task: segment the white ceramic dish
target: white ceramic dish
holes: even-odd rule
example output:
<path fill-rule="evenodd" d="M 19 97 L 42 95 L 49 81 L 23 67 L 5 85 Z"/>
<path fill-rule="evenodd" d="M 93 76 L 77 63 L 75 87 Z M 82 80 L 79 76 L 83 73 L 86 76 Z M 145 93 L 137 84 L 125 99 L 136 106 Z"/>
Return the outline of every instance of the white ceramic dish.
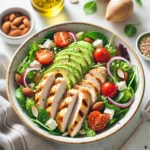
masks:
<path fill-rule="evenodd" d="M 34 19 L 31 13 L 25 9 L 23 8 L 18 7 L 14 7 L 12 8 L 8 8 L 1 13 L 0 18 L 0 33 L 2 37 L 5 42 L 13 45 L 19 45 L 23 43 L 29 36 L 31 36 L 34 30 L 34 23 L 35 25 Z M 19 12 L 29 17 L 31 23 L 31 27 L 27 34 L 23 35 L 24 36 L 13 37 L 9 36 L 2 32 L 1 28 L 2 24 L 2 20 L 5 16 L 9 14 L 13 13 L 15 12 Z"/>
<path fill-rule="evenodd" d="M 37 133 L 39 135 L 49 140 L 51 140 L 57 142 L 65 143 L 70 144 L 82 144 L 96 141 L 101 140 L 110 136 L 118 131 L 124 127 L 132 118 L 136 112 L 142 100 L 144 92 L 145 86 L 145 79 L 143 70 L 142 66 L 138 57 L 132 48 L 127 45 L 121 38 L 116 35 L 115 39 L 114 40 L 114 45 L 118 45 L 120 43 L 124 45 L 128 49 L 131 60 L 131 63 L 138 66 L 138 73 L 139 83 L 137 91 L 135 95 L 135 99 L 132 105 L 131 106 L 129 111 L 123 119 L 122 119 L 115 125 L 109 129 L 105 131 L 100 134 L 98 134 L 94 137 L 77 138 L 73 138 L 58 136 L 51 135 L 47 132 L 40 128 L 34 123 L 29 120 L 27 115 L 23 112 L 15 97 L 14 76 L 14 72 L 18 66 L 21 61 L 26 57 L 28 51 L 27 50 L 28 45 L 34 40 L 42 38 L 47 32 L 48 31 L 71 31 L 75 32 L 84 31 L 88 32 L 89 31 L 97 31 L 102 32 L 107 36 L 109 41 L 112 34 L 114 34 L 110 31 L 99 26 L 87 23 L 79 22 L 70 22 L 66 23 L 60 24 L 49 27 L 48 27 L 35 34 L 29 39 L 22 44 L 15 53 L 11 63 L 10 63 L 7 75 L 7 93 L 10 101 L 15 111 L 20 118 L 24 123 L 27 126 L 33 131 Z"/>
<path fill-rule="evenodd" d="M 147 57 L 142 54 L 139 49 L 139 44 L 142 39 L 147 36 L 150 36 L 150 31 L 146 32 L 145 32 L 139 35 L 136 41 L 136 48 L 138 51 L 139 55 L 143 58 L 148 61 L 150 61 L 150 58 Z"/>

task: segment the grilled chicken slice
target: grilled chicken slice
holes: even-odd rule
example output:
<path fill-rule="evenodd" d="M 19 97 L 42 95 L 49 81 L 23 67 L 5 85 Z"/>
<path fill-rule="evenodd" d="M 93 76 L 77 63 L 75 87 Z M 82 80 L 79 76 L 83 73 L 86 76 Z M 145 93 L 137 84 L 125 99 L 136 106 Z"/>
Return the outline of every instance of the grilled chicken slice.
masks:
<path fill-rule="evenodd" d="M 89 73 L 97 77 L 101 82 L 103 85 L 106 81 L 106 68 L 104 67 L 98 67 L 98 68 L 90 70 Z"/>
<path fill-rule="evenodd" d="M 55 80 L 53 85 L 49 92 L 48 97 L 46 103 L 46 110 L 49 114 L 52 119 L 55 119 L 56 114 L 60 101 L 62 98 L 65 92 L 67 87 L 67 83 L 65 79 L 61 77 L 57 77 L 59 78 L 55 78 L 57 79 Z"/>
<path fill-rule="evenodd" d="M 55 79 L 55 74 L 53 73 L 49 73 L 47 74 L 43 77 L 36 90 L 35 98 L 35 102 L 38 107 L 44 108 L 47 97 L 49 90 L 51 87 Z"/>
<path fill-rule="evenodd" d="M 94 84 L 91 82 L 87 80 L 82 80 L 80 83 L 81 86 L 85 87 L 90 91 L 91 97 L 91 105 L 92 105 L 96 102 L 97 98 L 98 91 Z"/>
<path fill-rule="evenodd" d="M 89 73 L 85 75 L 84 79 L 89 81 L 95 85 L 95 86 L 99 93 L 101 89 L 101 81 L 95 76 Z"/>
<path fill-rule="evenodd" d="M 74 108 L 69 121 L 68 126 L 68 130 L 71 137 L 74 137 L 79 131 L 86 116 L 88 112 L 90 107 L 91 95 L 88 89 L 84 87 L 76 85 L 75 85 L 74 89 L 77 89 L 79 92 L 77 100 Z"/>
<path fill-rule="evenodd" d="M 78 91 L 73 89 L 72 89 L 68 91 L 67 92 L 65 96 L 61 102 L 59 106 L 57 115 L 56 116 L 56 121 L 61 132 L 65 132 L 66 128 L 67 128 L 68 122 L 72 112 L 74 106 L 77 99 L 78 93 Z"/>

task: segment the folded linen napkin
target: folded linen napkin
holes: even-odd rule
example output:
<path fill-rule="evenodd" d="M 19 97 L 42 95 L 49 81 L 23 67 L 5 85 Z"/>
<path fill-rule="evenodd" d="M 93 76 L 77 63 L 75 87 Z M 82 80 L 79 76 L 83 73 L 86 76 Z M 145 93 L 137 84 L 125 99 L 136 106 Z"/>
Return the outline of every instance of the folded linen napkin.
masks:
<path fill-rule="evenodd" d="M 54 150 L 54 148 L 53 143 L 46 140 L 40 137 L 34 133 L 24 126 L 18 118 L 18 117 L 15 113 L 10 104 L 6 99 L 7 99 L 6 92 L 6 85 L 5 80 L 6 72 L 8 67 L 9 61 L 7 57 L 4 54 L 0 53 L 0 150 Z"/>

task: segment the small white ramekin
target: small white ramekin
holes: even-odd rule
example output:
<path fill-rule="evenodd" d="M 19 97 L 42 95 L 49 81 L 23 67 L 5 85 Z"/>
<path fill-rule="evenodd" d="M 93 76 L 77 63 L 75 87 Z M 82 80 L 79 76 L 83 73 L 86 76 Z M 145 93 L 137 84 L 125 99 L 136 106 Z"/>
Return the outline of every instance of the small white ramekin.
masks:
<path fill-rule="evenodd" d="M 33 17 L 31 13 L 25 9 L 24 8 L 16 7 L 11 7 L 13 8 L 8 8 L 1 13 L 0 18 L 0 33 L 3 40 L 7 43 L 14 45 L 19 45 L 23 43 L 27 38 L 31 36 L 34 30 L 34 28 L 35 22 Z M 19 12 L 23 14 L 24 15 L 28 16 L 30 20 L 31 24 L 30 30 L 24 35 L 23 36 L 13 37 L 6 35 L 1 29 L 2 25 L 2 21 L 5 16 L 10 14 L 15 12 Z"/>
<path fill-rule="evenodd" d="M 144 59 L 148 61 L 150 61 L 150 58 L 147 57 L 142 54 L 139 49 L 139 44 L 142 39 L 147 36 L 150 36 L 150 31 L 146 31 L 148 32 L 145 32 L 139 35 L 136 41 L 136 48 L 140 56 Z"/>

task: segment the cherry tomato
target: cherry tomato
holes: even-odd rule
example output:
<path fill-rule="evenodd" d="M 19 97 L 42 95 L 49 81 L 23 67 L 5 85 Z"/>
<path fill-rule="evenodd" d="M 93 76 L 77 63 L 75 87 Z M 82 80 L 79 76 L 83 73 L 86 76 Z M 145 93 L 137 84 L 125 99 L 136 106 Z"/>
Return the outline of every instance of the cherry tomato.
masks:
<path fill-rule="evenodd" d="M 56 32 L 54 35 L 54 42 L 57 46 L 62 47 L 68 46 L 72 41 L 72 36 L 67 32 Z"/>
<path fill-rule="evenodd" d="M 103 84 L 102 87 L 101 91 L 104 96 L 107 96 L 112 98 L 113 97 L 117 94 L 117 86 L 114 84 L 110 82 L 107 82 Z"/>
<path fill-rule="evenodd" d="M 54 57 L 54 53 L 52 51 L 46 50 L 38 50 L 36 53 L 36 60 L 42 64 L 45 65 L 49 64 L 53 61 Z"/>
<path fill-rule="evenodd" d="M 107 49 L 103 48 L 97 48 L 94 52 L 94 58 L 96 62 L 107 62 L 110 58 L 110 54 Z"/>
<path fill-rule="evenodd" d="M 107 124 L 109 120 L 109 116 L 108 115 L 104 113 L 105 114 L 102 114 L 98 111 L 93 111 L 88 117 L 88 123 L 90 128 L 96 131 L 100 131 L 100 130 L 104 129 L 104 128 Z"/>

